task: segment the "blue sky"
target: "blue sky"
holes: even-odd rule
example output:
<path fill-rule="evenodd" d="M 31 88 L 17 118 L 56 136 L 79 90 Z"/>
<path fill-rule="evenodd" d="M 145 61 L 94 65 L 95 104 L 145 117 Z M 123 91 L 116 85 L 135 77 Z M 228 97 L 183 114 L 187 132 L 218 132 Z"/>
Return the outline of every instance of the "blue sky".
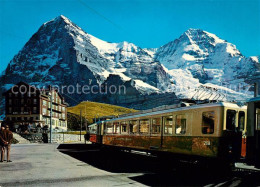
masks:
<path fill-rule="evenodd" d="M 246 56 L 260 55 L 260 0 L 0 0 L 0 71 L 4 70 L 9 62 L 18 52 L 43 23 L 48 21 L 62 14 L 70 19 L 84 30 L 89 33 L 101 39 L 112 42 L 129 41 L 141 47 L 155 48 L 165 44 L 177 38 L 189 28 L 199 28 L 215 34 L 221 38 L 226 40 L 236 45 L 239 50 Z"/>

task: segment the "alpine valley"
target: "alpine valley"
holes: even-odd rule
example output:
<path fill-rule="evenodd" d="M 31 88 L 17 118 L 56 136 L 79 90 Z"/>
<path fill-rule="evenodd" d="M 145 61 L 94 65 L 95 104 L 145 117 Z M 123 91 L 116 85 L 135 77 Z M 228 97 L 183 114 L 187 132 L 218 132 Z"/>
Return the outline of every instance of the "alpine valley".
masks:
<path fill-rule="evenodd" d="M 62 15 L 50 21 L 44 23 L 10 62 L 7 67 L 0 75 L 1 94 L 15 84 L 21 81 L 41 87 L 49 85 L 57 85 L 61 87 L 72 85 L 76 88 L 76 85 L 85 85 L 92 86 L 96 85 L 96 89 L 102 88 L 102 92 L 97 91 L 97 94 L 70 93 L 65 89 L 63 94 L 67 102 L 72 106 L 84 101 L 88 100 L 119 105 L 137 109 L 145 109 L 152 108 L 157 106 L 176 103 L 179 98 L 191 98 L 202 85 L 216 89 L 216 92 L 224 92 L 226 100 L 244 100 L 253 96 L 250 90 L 250 82 L 248 78 L 257 74 L 259 70 L 259 56 L 250 57 L 246 57 L 242 55 L 235 45 L 228 42 L 208 32 L 198 29 L 190 29 L 185 32 L 178 38 L 158 48 L 141 48 L 132 43 L 126 42 L 112 43 L 101 40 L 87 33 L 68 19 Z M 106 88 L 111 88 L 112 85 L 119 90 L 115 93 L 105 92 Z M 127 93 L 119 92 L 123 85 Z M 211 97 L 206 95 L 204 99 L 208 99 Z"/>

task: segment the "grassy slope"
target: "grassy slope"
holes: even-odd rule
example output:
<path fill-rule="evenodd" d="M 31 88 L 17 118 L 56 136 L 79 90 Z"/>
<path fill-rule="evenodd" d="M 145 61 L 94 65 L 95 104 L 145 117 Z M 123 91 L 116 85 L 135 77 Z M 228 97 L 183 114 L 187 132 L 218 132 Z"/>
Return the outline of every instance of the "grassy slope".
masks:
<path fill-rule="evenodd" d="M 100 117 L 104 116 L 115 115 L 119 115 L 127 113 L 136 112 L 137 110 L 121 107 L 114 105 L 107 104 L 94 102 L 84 101 L 86 102 L 81 102 L 81 103 L 73 107 L 69 107 L 68 110 L 68 112 L 80 115 L 80 110 L 82 110 L 82 116 L 87 118 L 90 123 L 94 122 L 93 121 L 93 118 L 100 116 Z"/>

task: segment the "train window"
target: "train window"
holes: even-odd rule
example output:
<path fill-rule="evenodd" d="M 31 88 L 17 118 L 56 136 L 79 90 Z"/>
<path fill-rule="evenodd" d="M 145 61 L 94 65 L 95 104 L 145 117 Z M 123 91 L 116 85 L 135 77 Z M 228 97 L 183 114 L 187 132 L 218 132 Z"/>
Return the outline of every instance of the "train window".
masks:
<path fill-rule="evenodd" d="M 180 134 L 185 134 L 186 132 L 186 119 L 185 115 L 177 115 L 176 118 L 176 123 L 175 132 L 177 135 Z"/>
<path fill-rule="evenodd" d="M 119 122 L 114 122 L 113 125 L 114 125 L 113 132 L 115 134 L 119 134 L 120 133 L 120 129 Z"/>
<path fill-rule="evenodd" d="M 121 122 L 120 121 L 121 127 L 121 133 L 127 133 L 127 122 L 125 121 Z"/>
<path fill-rule="evenodd" d="M 205 134 L 212 134 L 214 133 L 214 129 L 215 115 L 214 111 L 211 111 L 207 112 L 203 112 L 202 115 L 202 133 Z"/>
<path fill-rule="evenodd" d="M 159 134 L 160 133 L 161 119 L 162 118 L 153 118 L 152 121 L 152 134 Z"/>
<path fill-rule="evenodd" d="M 129 125 L 130 133 L 135 134 L 133 133 L 138 133 L 139 132 L 138 121 L 139 120 L 131 120 L 130 122 L 129 120 Z"/>
<path fill-rule="evenodd" d="M 143 119 L 141 120 L 140 121 L 140 133 L 144 134 L 148 134 L 149 132 L 149 127 L 150 123 L 149 119 Z"/>
<path fill-rule="evenodd" d="M 163 117 L 164 125 L 164 134 L 172 134 L 173 119 L 173 116 L 165 116 L 167 117 Z"/>
<path fill-rule="evenodd" d="M 245 112 L 244 111 L 240 111 L 239 114 L 238 119 L 239 127 L 239 131 L 244 131 L 245 121 Z"/>
<path fill-rule="evenodd" d="M 106 123 L 106 133 L 109 134 L 113 133 L 113 124 L 111 123 Z"/>
<path fill-rule="evenodd" d="M 234 110 L 227 110 L 226 121 L 226 130 L 230 130 L 234 131 L 236 127 L 236 111 Z"/>

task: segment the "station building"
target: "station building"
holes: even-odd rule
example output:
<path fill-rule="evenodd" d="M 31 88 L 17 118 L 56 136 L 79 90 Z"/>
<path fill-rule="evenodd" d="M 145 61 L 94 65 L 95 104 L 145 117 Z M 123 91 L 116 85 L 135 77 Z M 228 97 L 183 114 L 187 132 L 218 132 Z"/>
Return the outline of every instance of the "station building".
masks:
<path fill-rule="evenodd" d="M 22 126 L 28 126 L 30 123 L 30 127 L 34 128 L 48 126 L 50 129 L 51 111 L 51 105 L 52 107 L 52 129 L 59 130 L 67 131 L 67 104 L 61 94 L 55 89 L 51 89 L 50 85 L 47 89 L 40 89 L 30 85 L 24 82 L 19 82 L 10 89 L 3 94 L 5 97 L 5 119 L 6 123 L 10 125 L 12 129 L 17 129 Z"/>

